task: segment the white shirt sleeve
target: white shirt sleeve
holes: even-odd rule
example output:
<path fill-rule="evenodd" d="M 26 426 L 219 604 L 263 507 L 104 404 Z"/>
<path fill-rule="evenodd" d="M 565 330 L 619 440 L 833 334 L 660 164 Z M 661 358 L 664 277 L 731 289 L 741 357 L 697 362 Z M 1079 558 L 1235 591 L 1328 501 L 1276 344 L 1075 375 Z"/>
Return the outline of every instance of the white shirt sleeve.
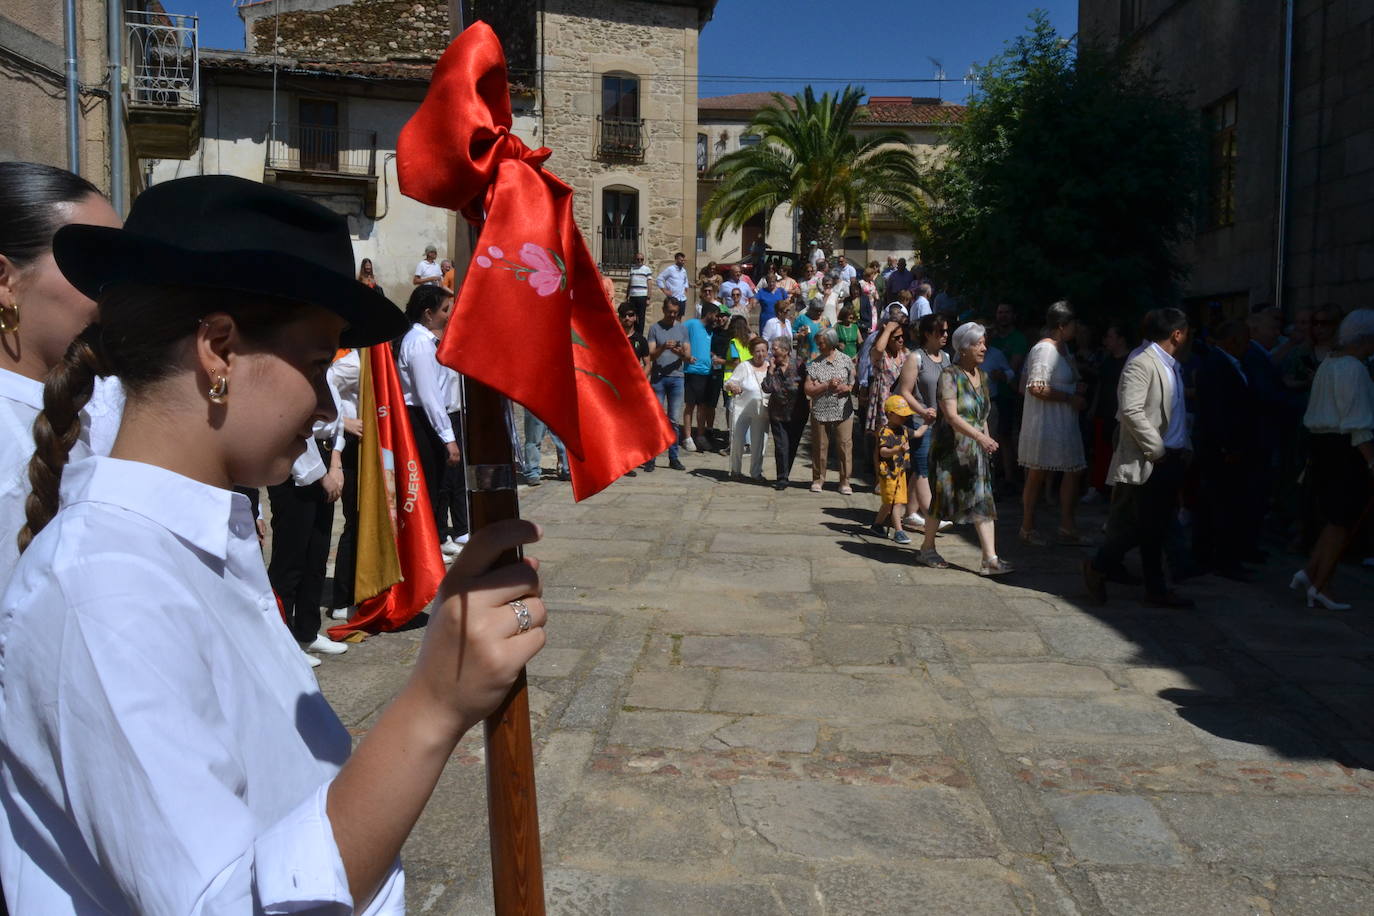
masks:
<path fill-rule="evenodd" d="M 447 398 L 441 365 L 437 362 L 437 353 L 432 338 L 426 335 L 412 334 L 402 344 L 407 350 L 407 364 L 412 376 L 415 394 L 432 428 L 444 443 L 455 442 L 455 437 L 447 410 Z"/>
<path fill-rule="evenodd" d="M 665 267 L 658 275 L 656 280 L 656 284 L 660 290 L 667 292 L 667 279 L 669 272 L 669 268 Z"/>
<path fill-rule="evenodd" d="M 157 634 L 139 625 L 148 618 L 122 607 L 119 592 L 107 589 L 99 607 L 53 583 L 50 587 L 69 611 L 54 626 L 38 626 L 21 644 L 28 673 L 9 673 L 9 716 L 20 718 L 20 734 L 46 736 L 65 778 L 55 787 L 19 781 L 26 806 L 61 805 L 89 854 L 118 887 L 125 900 L 101 900 L 112 909 L 146 913 L 352 913 L 352 902 L 344 868 L 324 806 L 328 782 L 273 823 L 259 825 L 240 794 L 247 779 L 242 756 L 256 752 L 238 746 L 226 723 L 201 654 L 179 643 L 176 627 Z M 117 570 L 98 560 L 85 565 L 88 572 L 130 579 L 125 595 L 128 601 L 160 601 L 183 613 L 198 608 L 199 599 L 144 562 Z M 10 740 L 8 770 L 45 772 L 41 759 L 27 760 L 29 753 L 46 751 Z M 39 667 L 60 673 L 59 684 L 33 673 Z M 159 580 L 165 588 L 148 588 L 148 579 Z"/>

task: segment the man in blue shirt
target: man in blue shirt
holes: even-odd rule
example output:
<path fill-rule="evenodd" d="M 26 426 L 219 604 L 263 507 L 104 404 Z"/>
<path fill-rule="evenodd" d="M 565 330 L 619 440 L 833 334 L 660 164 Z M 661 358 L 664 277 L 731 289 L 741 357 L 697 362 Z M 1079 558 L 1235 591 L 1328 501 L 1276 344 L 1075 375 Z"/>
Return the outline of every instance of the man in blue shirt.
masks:
<path fill-rule="evenodd" d="M 714 408 L 714 402 L 708 405 L 706 401 L 711 385 L 712 360 L 711 353 L 712 329 L 720 312 L 707 308 L 702 317 L 689 319 L 684 324 L 693 361 L 684 367 L 684 395 L 685 413 L 683 425 L 683 448 L 688 451 L 699 451 L 706 442 L 703 427 L 710 428 L 704 423 L 707 407 Z"/>
<path fill-rule="evenodd" d="M 756 296 L 759 306 L 758 326 L 761 330 L 776 314 L 777 303 L 786 298 L 786 294 L 777 284 L 777 275 L 770 269 L 763 283 L 763 287 L 758 291 Z"/>
<path fill-rule="evenodd" d="M 685 307 L 686 300 L 687 274 L 685 268 L 686 257 L 684 252 L 676 252 L 674 258 L 674 263 L 664 267 L 658 276 L 656 282 L 659 289 L 664 293 L 665 297 L 675 299 L 681 306 Z"/>

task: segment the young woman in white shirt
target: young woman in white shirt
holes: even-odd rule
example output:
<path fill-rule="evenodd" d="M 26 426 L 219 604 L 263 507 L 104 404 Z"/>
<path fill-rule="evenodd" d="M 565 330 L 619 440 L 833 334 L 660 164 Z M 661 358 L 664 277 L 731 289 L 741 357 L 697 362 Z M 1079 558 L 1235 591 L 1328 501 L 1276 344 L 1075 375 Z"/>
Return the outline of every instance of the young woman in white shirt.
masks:
<path fill-rule="evenodd" d="M 475 536 L 443 581 L 411 679 L 350 754 L 351 736 L 334 715 L 277 612 L 260 555 L 248 500 L 231 486 L 258 487 L 285 478 L 314 422 L 329 421 L 334 410 L 324 377 L 337 348 L 386 341 L 404 330 L 403 318 L 382 296 L 356 282 L 346 222 L 330 210 L 277 189 L 223 175 L 156 184 L 136 199 L 125 230 L 68 225 L 54 239 L 56 261 L 71 284 L 99 301 L 98 323 L 81 335 L 47 379 L 33 468 L 38 477 L 61 482 L 61 492 L 36 486 L 28 513 L 29 544 L 0 603 L 0 878 L 12 913 L 403 912 L 404 896 L 398 854 L 461 735 L 497 706 L 522 665 L 542 646 L 545 615 L 534 561 L 490 569 L 501 552 L 539 538 L 527 521 L 492 525 Z M 101 370 L 119 374 L 129 397 L 113 452 L 65 465 L 79 405 Z"/>
<path fill-rule="evenodd" d="M 91 183 L 65 170 L 30 162 L 0 162 L 0 591 L 5 586 L 18 558 L 17 535 L 24 522 L 24 505 L 30 490 L 27 469 L 34 447 L 32 435 L 33 420 L 42 408 L 42 381 L 80 331 L 93 320 L 96 304 L 68 283 L 52 258 L 52 237 L 59 227 L 71 221 L 119 227 L 120 219 Z M 93 431 L 97 438 L 96 447 L 106 450 L 112 434 L 105 428 L 117 423 L 117 411 L 98 401 L 86 405 L 80 450 L 90 445 Z"/>
<path fill-rule="evenodd" d="M 442 488 L 445 465 L 459 465 L 461 453 L 449 409 L 449 389 L 455 372 L 437 362 L 437 347 L 448 321 L 454 298 L 452 292 L 438 286 L 420 286 L 411 293 L 404 315 L 412 325 L 396 345 L 397 370 L 433 512 L 440 542 L 451 552 L 447 519 L 448 511 Z"/>

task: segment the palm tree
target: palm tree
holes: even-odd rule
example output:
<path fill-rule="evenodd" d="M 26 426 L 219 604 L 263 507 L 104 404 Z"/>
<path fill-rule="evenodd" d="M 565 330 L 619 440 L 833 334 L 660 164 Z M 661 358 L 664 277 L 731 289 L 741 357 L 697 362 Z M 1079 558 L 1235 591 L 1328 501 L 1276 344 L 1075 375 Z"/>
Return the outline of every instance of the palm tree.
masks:
<path fill-rule="evenodd" d="M 789 97 L 774 92 L 774 103 L 757 113 L 747 130 L 761 138 L 758 144 L 740 149 L 719 159 L 707 174 L 721 180 L 703 207 L 702 218 L 706 224 L 717 222 L 716 236 L 719 240 L 727 229 L 740 229 L 748 219 L 762 213 L 767 220 L 777 208 L 789 203 L 797 213 L 800 238 L 817 240 L 826 250 L 833 250 L 840 231 L 851 221 L 857 223 L 861 236 L 867 239 L 870 207 L 877 205 L 907 217 L 921 209 L 920 167 L 903 134 L 892 131 L 857 137 L 853 130 L 863 89 L 849 85 L 837 97 L 827 92 L 818 99 L 810 85 L 800 94 Z"/>

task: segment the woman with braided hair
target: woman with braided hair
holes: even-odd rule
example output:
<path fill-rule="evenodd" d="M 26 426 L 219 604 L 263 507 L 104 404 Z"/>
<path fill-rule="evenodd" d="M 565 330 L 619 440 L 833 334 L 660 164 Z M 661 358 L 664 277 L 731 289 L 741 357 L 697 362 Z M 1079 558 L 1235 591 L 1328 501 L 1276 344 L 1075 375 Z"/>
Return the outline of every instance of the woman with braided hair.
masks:
<path fill-rule="evenodd" d="M 546 615 L 534 560 L 492 568 L 502 554 L 539 538 L 535 525 L 515 520 L 488 526 L 474 536 L 442 582 L 412 676 L 355 749 L 278 614 L 263 564 L 248 499 L 233 487 L 259 487 L 285 479 L 316 423 L 333 421 L 335 410 L 325 375 L 339 347 L 379 345 L 407 328 L 400 310 L 356 279 L 346 221 L 325 207 L 281 190 L 225 175 L 167 181 L 138 196 L 124 229 L 68 224 L 52 241 L 56 264 L 73 287 L 98 301 L 97 317 L 48 375 L 37 420 L 24 550 L 0 603 L 0 876 L 11 913 L 403 913 L 403 876 L 396 858 L 461 736 L 498 706 L 524 664 L 543 646 Z M 111 455 L 71 459 L 81 405 L 102 373 L 120 377 L 128 398 Z"/>
<path fill-rule="evenodd" d="M 18 558 L 17 534 L 24 521 L 24 507 L 29 493 L 28 462 L 33 451 L 32 422 L 42 407 L 43 380 L 81 330 L 93 320 L 96 304 L 68 283 L 52 258 L 52 238 L 57 229 L 70 221 L 119 227 L 120 221 L 110 205 L 88 181 L 65 170 L 29 162 L 0 162 L 0 590 L 5 586 Z M 72 429 L 79 442 L 72 446 L 83 452 L 91 446 L 107 452 L 119 411 L 111 408 L 103 386 L 84 410 L 84 423 Z"/>

